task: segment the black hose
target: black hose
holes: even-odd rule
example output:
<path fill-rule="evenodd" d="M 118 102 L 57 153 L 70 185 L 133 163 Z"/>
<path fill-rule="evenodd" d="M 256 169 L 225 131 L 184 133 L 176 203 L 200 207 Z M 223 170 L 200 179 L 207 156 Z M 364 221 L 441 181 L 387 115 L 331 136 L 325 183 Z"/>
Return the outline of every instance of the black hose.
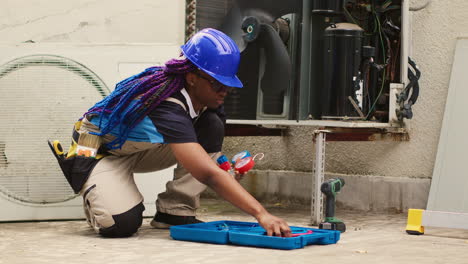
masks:
<path fill-rule="evenodd" d="M 415 72 L 415 74 L 409 69 L 408 73 L 408 77 L 410 81 L 406 88 L 405 89 L 406 96 L 408 97 L 411 90 L 411 96 L 408 101 L 409 102 L 413 105 L 415 104 L 419 96 L 419 80 L 421 76 L 421 73 L 414 61 L 409 57 L 408 58 L 408 62 Z"/>
<path fill-rule="evenodd" d="M 408 79 L 410 80 L 408 84 L 398 97 L 398 102 L 401 108 L 397 110 L 397 115 L 399 120 L 401 121 L 405 118 L 410 119 L 413 117 L 412 107 L 416 102 L 419 96 L 420 89 L 419 88 L 419 80 L 421 76 L 421 73 L 418 68 L 414 61 L 409 57 L 408 58 L 409 65 L 413 68 L 408 67 Z M 415 72 L 413 74 L 412 68 Z M 409 96 L 411 92 L 411 96 Z"/>

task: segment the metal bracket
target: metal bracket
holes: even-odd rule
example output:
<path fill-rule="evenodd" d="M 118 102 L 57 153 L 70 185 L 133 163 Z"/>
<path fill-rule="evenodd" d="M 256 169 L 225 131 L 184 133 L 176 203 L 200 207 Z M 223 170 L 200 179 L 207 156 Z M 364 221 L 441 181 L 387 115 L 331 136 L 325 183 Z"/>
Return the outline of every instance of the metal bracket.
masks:
<path fill-rule="evenodd" d="M 325 170 L 325 153 L 326 133 L 331 132 L 328 130 L 314 130 L 315 154 L 315 160 L 313 170 L 312 190 L 311 197 L 311 225 L 319 225 L 323 218 L 323 197 L 320 188 L 324 180 Z"/>

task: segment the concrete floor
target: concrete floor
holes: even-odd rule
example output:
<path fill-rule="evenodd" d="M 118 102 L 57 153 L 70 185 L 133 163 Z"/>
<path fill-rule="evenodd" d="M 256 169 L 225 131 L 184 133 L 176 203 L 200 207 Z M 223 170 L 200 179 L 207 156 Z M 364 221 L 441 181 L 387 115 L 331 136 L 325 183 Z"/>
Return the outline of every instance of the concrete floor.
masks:
<path fill-rule="evenodd" d="M 347 212 L 338 211 L 337 216 L 345 222 L 348 230 L 343 234 L 337 244 L 323 246 L 319 245 L 306 246 L 305 248 L 288 251 L 228 245 L 207 244 L 172 240 L 168 230 L 153 230 L 149 225 L 150 219 L 145 219 L 142 228 L 134 237 L 119 239 L 105 239 L 98 236 L 88 227 L 85 221 L 68 221 L 5 223 L 0 223 L 0 263 L 114 263 L 182 263 L 186 264 L 195 263 L 362 263 L 468 263 L 468 230 L 443 229 L 439 228 L 426 228 L 426 234 L 421 236 L 413 236 L 405 234 L 406 214 L 386 214 Z M 206 221 L 227 220 L 254 221 L 253 218 L 244 214 L 229 204 L 215 200 L 202 200 L 202 207 L 199 211 L 199 219 Z M 292 226 L 308 226 L 309 218 L 309 208 L 273 204 L 265 206 L 273 213 L 285 219 Z"/>

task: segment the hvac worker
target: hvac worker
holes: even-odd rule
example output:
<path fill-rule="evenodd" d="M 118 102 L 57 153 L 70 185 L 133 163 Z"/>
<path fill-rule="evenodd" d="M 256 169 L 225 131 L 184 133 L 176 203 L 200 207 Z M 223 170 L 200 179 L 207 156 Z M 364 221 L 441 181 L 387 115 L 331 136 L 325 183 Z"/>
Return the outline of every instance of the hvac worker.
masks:
<path fill-rule="evenodd" d="M 117 84 L 116 89 L 109 95 L 92 107 L 75 126 L 73 146 L 83 134 L 93 134 L 99 136 L 102 142 L 97 159 L 86 158 L 73 156 L 75 151 L 71 149 L 61 166 L 73 188 L 83 196 L 85 213 L 89 224 L 103 237 L 124 237 L 133 235 L 142 224 L 143 198 L 134 181 L 134 173 L 157 171 L 177 164 L 173 180 L 167 183 L 165 192 L 159 194 L 156 202 L 157 212 L 150 224 L 156 228 L 167 228 L 172 225 L 195 223 L 202 222 L 195 217 L 195 212 L 199 205 L 199 196 L 208 186 L 229 202 L 256 218 L 260 225 L 266 229 L 268 235 L 281 236 L 290 236 L 290 229 L 285 221 L 272 215 L 227 172 L 218 167 L 214 161 L 221 155 L 225 120 L 222 106 L 224 99 L 231 87 L 241 88 L 242 84 L 236 75 L 240 59 L 240 53 L 235 43 L 226 34 L 214 29 L 204 29 L 193 36 L 182 48 L 183 58 L 169 60 L 164 66 L 150 68 Z M 82 178 L 70 180 L 72 173 L 74 177 Z"/>

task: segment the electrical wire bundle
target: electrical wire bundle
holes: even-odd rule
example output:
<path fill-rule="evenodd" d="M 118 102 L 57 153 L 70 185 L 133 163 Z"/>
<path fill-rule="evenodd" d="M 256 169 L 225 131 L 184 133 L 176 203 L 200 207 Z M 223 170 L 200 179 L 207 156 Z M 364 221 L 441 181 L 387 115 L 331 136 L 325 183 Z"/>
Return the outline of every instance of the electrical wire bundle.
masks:
<path fill-rule="evenodd" d="M 351 23 L 356 24 L 365 30 L 365 36 L 367 43 L 368 53 L 368 57 L 364 56 L 364 58 L 361 69 L 363 86 L 363 100 L 366 107 L 363 110 L 366 114 L 365 120 L 384 118 L 388 115 L 383 111 L 379 111 L 379 109 L 388 109 L 388 98 L 389 83 L 405 81 L 399 79 L 399 61 L 401 45 L 400 34 L 401 30 L 398 23 L 401 18 L 401 8 L 400 1 L 388 0 L 366 0 L 345 0 L 343 3 L 343 8 L 346 19 Z M 404 118 L 410 119 L 412 116 L 411 106 L 415 103 L 419 94 L 419 86 L 418 81 L 421 74 L 413 60 L 409 59 L 409 64 L 408 77 L 410 82 L 397 99 L 401 109 L 397 110 L 397 115 L 400 121 Z M 414 73 L 410 70 L 412 66 Z M 372 87 L 378 87 L 373 90 Z"/>

